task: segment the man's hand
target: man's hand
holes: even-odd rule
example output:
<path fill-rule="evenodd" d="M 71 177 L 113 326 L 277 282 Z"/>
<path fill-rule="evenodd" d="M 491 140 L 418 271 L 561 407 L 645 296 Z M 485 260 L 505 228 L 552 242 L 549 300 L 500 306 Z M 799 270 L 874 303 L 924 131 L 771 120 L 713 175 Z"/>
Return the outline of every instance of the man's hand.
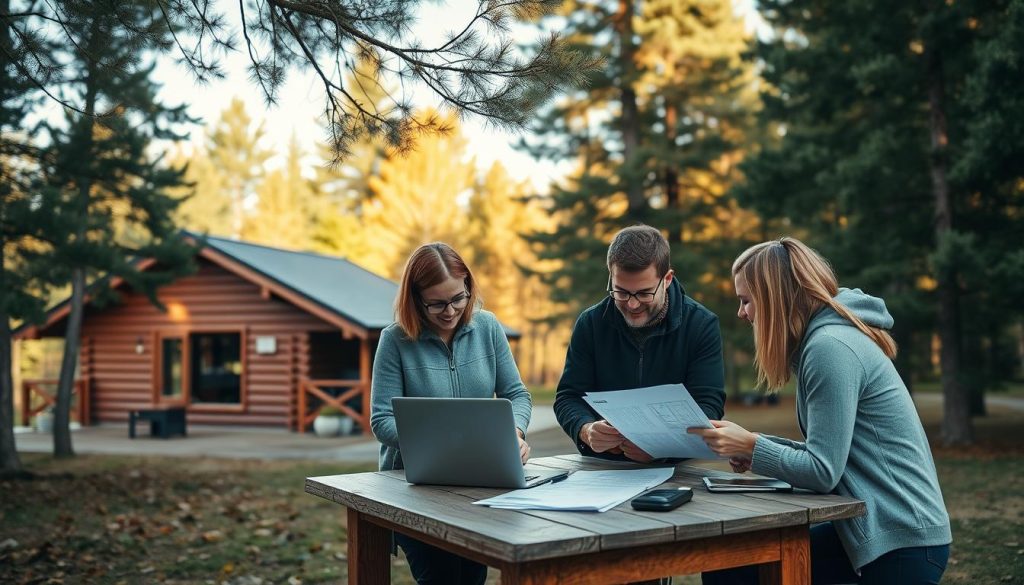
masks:
<path fill-rule="evenodd" d="M 530 447 L 526 441 L 522 432 L 517 429 L 517 436 L 519 447 L 521 462 L 525 465 L 529 458 L 530 454 Z"/>
<path fill-rule="evenodd" d="M 617 452 L 624 452 L 621 447 L 625 439 L 617 430 L 605 420 L 600 420 L 591 423 L 585 424 L 581 429 L 579 438 L 595 452 L 599 453 L 620 451 Z"/>
<path fill-rule="evenodd" d="M 653 457 L 628 440 L 624 440 L 621 446 L 623 454 L 628 458 L 635 461 L 643 463 L 647 463 L 653 460 Z"/>

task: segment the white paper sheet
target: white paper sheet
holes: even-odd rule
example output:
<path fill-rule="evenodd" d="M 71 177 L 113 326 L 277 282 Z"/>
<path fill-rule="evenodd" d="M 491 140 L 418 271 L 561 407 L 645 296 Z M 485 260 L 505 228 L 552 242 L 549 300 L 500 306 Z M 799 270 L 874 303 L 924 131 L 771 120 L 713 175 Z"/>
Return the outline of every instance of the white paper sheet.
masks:
<path fill-rule="evenodd" d="M 534 488 L 516 490 L 494 497 L 474 502 L 474 504 L 506 509 L 530 509 L 604 512 L 670 479 L 675 471 L 673 467 L 662 467 L 630 470 L 580 471 L 574 472 L 565 480 L 555 483 L 544 484 Z"/>
<path fill-rule="evenodd" d="M 588 404 L 629 440 L 654 458 L 683 458 L 718 459 L 717 455 L 709 449 L 700 436 L 686 433 L 686 429 L 692 427 L 713 428 L 709 420 L 682 384 L 665 385 L 625 390 L 587 393 L 584 397 Z"/>

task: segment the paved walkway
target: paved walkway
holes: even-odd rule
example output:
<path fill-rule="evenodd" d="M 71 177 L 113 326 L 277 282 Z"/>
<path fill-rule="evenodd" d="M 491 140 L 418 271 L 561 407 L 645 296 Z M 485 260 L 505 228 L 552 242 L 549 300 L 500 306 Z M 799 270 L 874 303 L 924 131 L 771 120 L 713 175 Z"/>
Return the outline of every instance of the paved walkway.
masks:
<path fill-rule="evenodd" d="M 148 435 L 148 425 L 143 422 L 136 439 L 128 439 L 127 423 L 108 423 L 78 429 L 72 432 L 73 447 L 76 453 L 140 455 L 203 456 L 233 458 L 281 459 L 309 459 L 343 461 L 353 463 L 376 462 L 380 444 L 371 437 L 356 436 L 329 438 L 317 437 L 311 433 L 301 434 L 275 428 L 268 428 L 189 425 L 187 437 L 176 436 L 168 439 L 153 438 Z M 530 428 L 530 443 L 535 456 L 545 456 L 575 450 L 558 425 L 550 405 L 534 406 Z M 21 452 L 53 452 L 53 441 L 51 433 L 39 433 L 29 428 L 15 434 L 17 449 Z"/>
<path fill-rule="evenodd" d="M 352 463 L 371 463 L 377 460 L 379 445 L 372 437 L 355 436 L 331 438 L 319 438 L 310 433 L 300 434 L 281 429 L 267 428 L 190 425 L 188 438 L 177 437 L 165 439 L 148 437 L 148 425 L 143 423 L 137 439 L 128 439 L 127 428 L 125 424 L 104 424 L 82 428 L 73 432 L 73 447 L 77 453 L 186 456 L 191 457 L 205 456 L 230 458 L 331 460 Z M 535 404 L 529 431 L 529 439 L 533 458 L 575 452 L 575 447 L 558 425 L 551 406 Z M 52 453 L 52 434 L 25 429 L 15 435 L 18 451 Z M 1003 396 L 988 396 L 986 403 L 1024 412 L 1024 398 Z M 916 393 L 913 398 L 919 403 L 942 404 L 942 395 L 930 393 Z"/>

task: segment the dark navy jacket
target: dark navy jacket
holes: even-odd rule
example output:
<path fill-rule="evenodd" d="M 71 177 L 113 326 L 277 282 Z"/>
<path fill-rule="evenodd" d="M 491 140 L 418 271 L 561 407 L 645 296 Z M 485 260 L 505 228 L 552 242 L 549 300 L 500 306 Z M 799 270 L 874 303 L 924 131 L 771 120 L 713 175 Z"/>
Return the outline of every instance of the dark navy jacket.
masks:
<path fill-rule="evenodd" d="M 575 324 L 567 353 L 564 370 L 557 388 L 554 409 L 557 419 L 567 434 L 574 440 L 581 454 L 612 459 L 625 459 L 620 455 L 596 454 L 578 438 L 582 425 L 600 419 L 583 399 L 583 393 L 682 383 L 710 420 L 721 419 L 724 413 L 724 371 L 721 335 L 717 316 L 686 295 L 678 281 L 674 279 L 669 288 L 669 311 L 662 326 L 639 347 L 612 299 L 608 298 L 584 311 Z"/>

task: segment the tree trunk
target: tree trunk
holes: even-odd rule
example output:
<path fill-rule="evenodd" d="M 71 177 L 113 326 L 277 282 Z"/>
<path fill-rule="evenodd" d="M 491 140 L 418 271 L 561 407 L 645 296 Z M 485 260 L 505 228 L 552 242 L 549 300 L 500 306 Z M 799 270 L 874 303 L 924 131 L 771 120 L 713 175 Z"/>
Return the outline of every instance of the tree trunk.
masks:
<path fill-rule="evenodd" d="M 941 379 L 944 401 L 944 411 L 942 432 L 944 445 L 965 445 L 973 442 L 973 429 L 970 417 L 970 398 L 960 381 L 960 352 L 959 293 L 955 269 L 947 265 L 939 266 L 936 276 L 939 303 L 938 318 L 938 331 L 941 343 Z M 944 99 L 943 67 L 941 56 L 933 49 L 927 57 L 927 74 L 929 109 L 929 121 L 931 145 L 930 170 L 932 189 L 935 204 L 934 223 L 937 247 L 951 233 L 953 212 L 947 176 L 948 138 Z"/>
<path fill-rule="evenodd" d="M 82 316 L 84 304 L 85 277 L 83 268 L 77 267 L 72 272 L 72 286 L 71 307 L 67 323 L 64 351 L 62 359 L 57 392 L 57 403 L 55 411 L 53 435 L 54 445 L 54 455 L 60 459 L 74 456 L 69 426 L 72 392 L 78 361 Z"/>
<path fill-rule="evenodd" d="M 620 70 L 621 130 L 623 145 L 623 168 L 626 173 L 620 173 L 620 179 L 625 181 L 624 189 L 627 195 L 628 207 L 627 216 L 634 219 L 643 219 L 647 209 L 647 202 L 644 196 L 642 170 L 633 166 L 637 164 L 636 153 L 639 143 L 639 118 L 636 94 L 633 85 L 636 76 L 634 58 L 635 51 L 633 23 L 634 11 L 633 0 L 619 0 L 619 7 L 615 16 L 615 29 L 618 33 Z"/>
<path fill-rule="evenodd" d="M 665 169 L 664 176 L 664 185 L 666 201 L 666 209 L 677 210 L 681 207 L 679 183 L 679 171 L 670 163 Z M 667 143 L 670 149 L 675 145 L 677 135 L 676 128 L 678 121 L 678 114 L 677 105 L 669 102 L 666 106 L 665 122 Z M 674 223 L 669 231 L 668 241 L 672 245 L 682 241 L 682 225 Z"/>
<path fill-rule="evenodd" d="M 7 288 L 3 249 L 5 242 L 0 241 L 0 477 L 14 477 L 24 473 L 16 447 L 13 429 L 14 417 L 13 403 L 14 391 L 12 372 L 12 338 L 5 296 Z"/>

